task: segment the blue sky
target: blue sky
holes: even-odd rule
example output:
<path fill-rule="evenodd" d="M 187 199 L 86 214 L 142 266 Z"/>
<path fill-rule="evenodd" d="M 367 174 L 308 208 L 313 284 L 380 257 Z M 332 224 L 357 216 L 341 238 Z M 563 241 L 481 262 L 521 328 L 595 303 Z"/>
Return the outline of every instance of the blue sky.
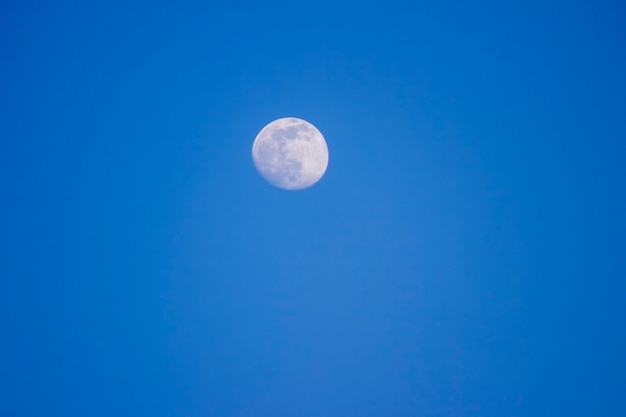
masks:
<path fill-rule="evenodd" d="M 625 158 L 626 60 L 623 5 L 618 2 L 392 2 L 191 2 L 164 4 L 116 1 L 97 3 L 4 2 L 0 14 L 0 210 L 0 415 L 13 416 L 453 416 L 624 415 L 626 230 Z M 250 151 L 256 133 L 271 120 L 289 116 L 307 119 L 325 135 L 331 157 L 326 175 L 312 188 L 294 193 L 271 187 L 254 170 Z"/>

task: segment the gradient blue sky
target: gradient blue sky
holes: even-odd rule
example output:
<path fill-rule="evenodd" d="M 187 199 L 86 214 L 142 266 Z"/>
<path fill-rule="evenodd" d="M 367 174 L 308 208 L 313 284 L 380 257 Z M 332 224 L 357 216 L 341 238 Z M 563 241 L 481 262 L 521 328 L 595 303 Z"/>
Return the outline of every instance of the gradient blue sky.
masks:
<path fill-rule="evenodd" d="M 171 2 L 6 2 L 0 12 L 0 416 L 414 417 L 419 416 L 626 416 L 626 237 L 626 76 L 625 9 L 619 1 L 489 2 Z M 291 193 L 271 187 L 256 173 L 250 156 L 253 138 L 267 122 L 289 115 L 313 122 L 327 138 L 331 160 L 325 177 L 311 189 Z"/>

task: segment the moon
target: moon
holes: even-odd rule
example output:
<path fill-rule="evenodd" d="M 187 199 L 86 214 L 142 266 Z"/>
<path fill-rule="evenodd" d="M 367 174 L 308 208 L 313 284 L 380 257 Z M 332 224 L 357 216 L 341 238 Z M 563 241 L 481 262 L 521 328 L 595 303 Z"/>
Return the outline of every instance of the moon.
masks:
<path fill-rule="evenodd" d="M 327 169 L 329 157 L 328 148 L 324 137 L 316 127 L 303 119 L 289 117 L 275 120 L 268 124 L 259 132 L 254 141 L 252 149 L 252 157 L 256 168 L 263 178 L 276 187 L 288 190 L 297 190 L 310 187 L 319 181 Z"/>

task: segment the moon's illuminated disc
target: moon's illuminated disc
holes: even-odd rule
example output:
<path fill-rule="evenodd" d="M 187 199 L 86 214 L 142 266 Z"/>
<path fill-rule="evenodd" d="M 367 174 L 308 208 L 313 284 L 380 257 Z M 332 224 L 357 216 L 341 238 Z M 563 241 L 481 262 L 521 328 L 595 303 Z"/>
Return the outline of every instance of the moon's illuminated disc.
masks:
<path fill-rule="evenodd" d="M 294 118 L 282 118 L 274 121 L 265 126 L 256 137 L 252 149 L 252 155 L 255 166 L 262 176 L 273 185 L 283 189 L 292 190 L 307 188 L 319 181 L 327 169 L 329 156 L 327 145 L 321 133 L 316 127 L 302 119 Z"/>

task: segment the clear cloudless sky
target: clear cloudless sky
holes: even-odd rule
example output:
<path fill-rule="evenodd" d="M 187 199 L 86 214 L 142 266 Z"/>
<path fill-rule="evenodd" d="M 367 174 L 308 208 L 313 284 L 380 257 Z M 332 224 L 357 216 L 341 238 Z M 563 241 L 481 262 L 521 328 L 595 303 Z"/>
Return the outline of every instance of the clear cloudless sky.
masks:
<path fill-rule="evenodd" d="M 46 2 L 8 0 L 0 6 L 0 416 L 414 417 L 419 416 L 626 416 L 626 144 L 626 6 L 621 1 L 344 1 Z M 331 158 L 325 177 L 310 189 L 290 193 L 270 186 L 255 170 L 251 157 L 252 140 L 266 123 L 290 115 L 314 123 L 327 139 Z"/>

